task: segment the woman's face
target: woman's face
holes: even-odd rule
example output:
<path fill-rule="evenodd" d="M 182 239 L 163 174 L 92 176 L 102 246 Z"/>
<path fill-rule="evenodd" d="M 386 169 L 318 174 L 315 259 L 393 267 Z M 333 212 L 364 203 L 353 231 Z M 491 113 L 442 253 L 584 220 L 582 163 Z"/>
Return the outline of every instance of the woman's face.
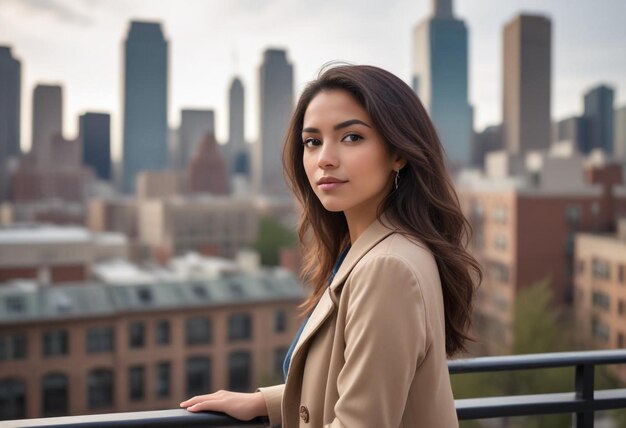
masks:
<path fill-rule="evenodd" d="M 312 99 L 305 112 L 303 123 L 302 141 L 304 145 L 303 162 L 310 185 L 325 208 L 330 211 L 342 211 L 346 214 L 375 210 L 392 188 L 396 170 L 402 167 L 403 163 L 387 152 L 381 136 L 373 127 L 372 121 L 366 111 L 348 92 L 341 90 L 327 90 L 319 93 Z M 331 177 L 344 183 L 327 185 L 320 184 L 319 180 L 325 177 Z"/>

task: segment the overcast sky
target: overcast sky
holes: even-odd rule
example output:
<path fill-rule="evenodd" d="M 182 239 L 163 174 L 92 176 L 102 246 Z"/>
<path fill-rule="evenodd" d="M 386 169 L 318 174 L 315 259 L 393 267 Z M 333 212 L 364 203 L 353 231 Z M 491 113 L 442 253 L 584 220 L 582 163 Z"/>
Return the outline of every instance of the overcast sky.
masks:
<path fill-rule="evenodd" d="M 104 111 L 112 114 L 114 157 L 120 154 L 120 125 L 122 45 L 132 19 L 161 21 L 169 46 L 169 125 L 178 127 L 181 108 L 212 108 L 216 110 L 218 140 L 225 141 L 227 137 L 227 91 L 234 74 L 242 78 L 246 92 L 246 135 L 251 141 L 258 133 L 258 69 L 264 49 L 268 47 L 286 48 L 295 70 L 296 94 L 326 61 L 337 60 L 381 66 L 410 83 L 413 26 L 430 14 L 430 0 L 389 0 L 381 1 L 343 0 L 0 0 L 0 45 L 9 45 L 22 63 L 22 147 L 30 147 L 32 89 L 38 83 L 60 83 L 64 86 L 65 135 L 71 138 L 77 135 L 77 116 L 87 111 Z M 501 120 L 501 37 L 504 24 L 521 12 L 542 14 L 551 17 L 553 33 L 552 114 L 554 120 L 582 112 L 582 93 L 599 83 L 610 84 L 616 91 L 616 106 L 626 105 L 626 0 L 457 0 L 454 5 L 456 18 L 464 19 L 469 29 L 470 59 L 470 101 L 475 109 L 475 128 L 480 130 Z"/>

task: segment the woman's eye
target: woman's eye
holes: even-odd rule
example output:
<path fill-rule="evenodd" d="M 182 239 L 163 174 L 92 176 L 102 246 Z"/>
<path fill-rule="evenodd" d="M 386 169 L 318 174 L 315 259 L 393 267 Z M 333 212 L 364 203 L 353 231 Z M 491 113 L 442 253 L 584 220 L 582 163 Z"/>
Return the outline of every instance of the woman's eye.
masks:
<path fill-rule="evenodd" d="M 314 138 L 308 138 L 304 140 L 302 144 L 305 146 L 310 147 L 308 143 L 315 143 L 319 142 L 319 140 Z"/>
<path fill-rule="evenodd" d="M 349 134 L 345 136 L 344 139 L 347 139 L 352 142 L 356 142 L 362 139 L 362 138 L 360 135 L 356 134 Z"/>

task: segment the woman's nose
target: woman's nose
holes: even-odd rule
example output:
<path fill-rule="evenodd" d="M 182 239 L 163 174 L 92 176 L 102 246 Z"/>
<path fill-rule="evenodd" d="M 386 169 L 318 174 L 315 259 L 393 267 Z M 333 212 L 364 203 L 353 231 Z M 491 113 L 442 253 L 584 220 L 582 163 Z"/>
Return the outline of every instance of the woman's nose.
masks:
<path fill-rule="evenodd" d="M 318 160 L 318 166 L 321 168 L 325 168 L 330 167 L 337 166 L 338 162 L 338 156 L 336 152 L 335 148 L 332 147 L 332 144 L 324 143 L 318 152 L 319 155 Z"/>

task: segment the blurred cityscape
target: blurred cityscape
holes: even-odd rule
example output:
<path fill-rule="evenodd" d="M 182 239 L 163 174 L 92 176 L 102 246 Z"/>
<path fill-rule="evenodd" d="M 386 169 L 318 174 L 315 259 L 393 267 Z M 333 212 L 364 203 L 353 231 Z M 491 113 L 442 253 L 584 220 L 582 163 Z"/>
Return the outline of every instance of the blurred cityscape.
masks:
<path fill-rule="evenodd" d="M 233 76 L 228 92 L 228 139 L 217 141 L 214 108 L 180 109 L 178 128 L 168 125 L 170 62 L 167 21 L 129 21 L 121 52 L 121 161 L 112 158 L 112 112 L 86 111 L 79 116 L 77 138 L 68 138 L 64 123 L 64 85 L 39 83 L 32 90 L 32 117 L 23 117 L 21 105 L 30 94 L 22 85 L 23 67 L 29 62 L 12 43 L 0 46 L 0 420 L 176 408 L 184 398 L 220 389 L 252 391 L 258 386 L 282 382 L 282 361 L 301 321 L 296 312 L 307 291 L 298 275 L 301 261 L 295 234 L 300 209 L 284 181 L 281 158 L 284 134 L 295 101 L 294 66 L 285 48 L 264 49 L 258 69 L 258 139 L 245 141 L 246 86 L 240 76 Z M 452 0 L 431 0 L 429 12 L 412 29 L 412 73 L 409 81 L 436 124 L 464 212 L 474 228 L 470 248 L 486 271 L 478 292 L 472 333 L 477 339 L 467 357 L 566 350 L 626 348 L 626 105 L 616 105 L 616 88 L 605 81 L 588 81 L 588 90 L 579 96 L 585 109 L 573 117 L 552 117 L 553 22 L 549 15 L 519 12 L 502 28 L 502 122 L 477 131 L 469 95 L 468 25 L 454 12 Z M 626 367 L 610 366 L 605 376 L 612 385 L 626 386 Z M 479 393 L 480 386 L 458 382 L 454 396 Z M 25 121 L 31 124 L 30 149 L 26 152 L 21 129 Z"/>

